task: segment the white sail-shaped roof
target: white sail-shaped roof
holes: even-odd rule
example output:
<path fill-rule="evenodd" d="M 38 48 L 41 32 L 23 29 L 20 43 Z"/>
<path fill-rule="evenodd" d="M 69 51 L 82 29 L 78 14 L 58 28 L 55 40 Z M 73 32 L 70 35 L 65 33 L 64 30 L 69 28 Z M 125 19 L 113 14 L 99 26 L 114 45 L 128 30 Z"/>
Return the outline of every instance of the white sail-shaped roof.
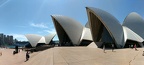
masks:
<path fill-rule="evenodd" d="M 35 34 L 27 34 L 25 35 L 28 40 L 30 43 L 32 47 L 37 47 L 35 46 L 39 43 L 43 43 L 48 44 L 51 42 L 49 41 L 53 41 L 52 40 L 56 34 L 57 33 L 53 33 L 51 34 L 50 34 L 46 36 L 42 36 Z"/>
<path fill-rule="evenodd" d="M 131 40 L 139 42 L 143 42 L 143 38 L 142 38 L 130 29 L 124 26 L 123 25 L 125 39 L 125 44 L 127 40 Z"/>
<path fill-rule="evenodd" d="M 125 19 L 123 23 L 123 26 L 127 27 L 137 34 L 144 39 L 144 21 L 142 17 L 138 14 L 135 12 L 133 12 L 129 14 Z"/>
<path fill-rule="evenodd" d="M 26 37 L 30 43 L 32 47 L 36 47 L 37 44 L 42 37 L 42 36 L 34 34 L 27 34 L 25 35 Z"/>
<path fill-rule="evenodd" d="M 45 37 L 41 37 L 41 39 L 37 42 L 40 43 L 46 43 Z"/>
<path fill-rule="evenodd" d="M 124 36 L 123 29 L 121 25 L 117 19 L 109 13 L 100 9 L 91 7 L 86 7 L 89 21 L 89 23 L 92 35 L 93 40 L 95 40 L 97 36 L 98 35 L 94 32 L 97 31 L 101 31 L 97 29 L 98 30 L 95 30 L 97 26 L 101 26 L 97 24 L 105 25 L 104 26 L 114 41 L 117 48 L 121 48 L 124 47 L 125 43 L 124 45 Z"/>
<path fill-rule="evenodd" d="M 90 29 L 85 27 L 83 30 L 81 38 L 81 42 L 83 40 L 91 40 L 92 42 L 92 38 Z"/>
<path fill-rule="evenodd" d="M 46 44 L 49 44 L 55 36 L 56 34 L 57 33 L 54 33 L 50 34 L 46 36 L 45 35 L 45 40 Z"/>
<path fill-rule="evenodd" d="M 59 39 L 60 42 L 64 41 L 63 40 L 63 35 L 64 37 L 63 33 L 66 33 L 71 41 L 74 45 L 79 45 L 80 43 L 80 41 L 83 29 L 84 28 L 80 23 L 73 19 L 65 16 L 59 15 L 52 15 L 52 18 L 57 32 Z"/>

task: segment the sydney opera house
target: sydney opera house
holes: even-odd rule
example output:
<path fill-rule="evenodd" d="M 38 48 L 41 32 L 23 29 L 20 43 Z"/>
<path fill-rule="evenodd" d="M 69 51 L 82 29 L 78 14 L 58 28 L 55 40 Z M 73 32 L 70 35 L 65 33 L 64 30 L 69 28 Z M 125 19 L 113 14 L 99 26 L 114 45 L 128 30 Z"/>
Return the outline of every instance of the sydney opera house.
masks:
<path fill-rule="evenodd" d="M 130 13 L 125 19 L 123 23 L 121 25 L 120 23 L 114 16 L 107 12 L 103 10 L 96 8 L 90 7 L 86 7 L 88 18 L 88 23 L 84 26 L 83 26 L 77 21 L 71 18 L 65 16 L 59 15 L 51 15 L 56 31 L 58 35 L 59 40 L 62 46 L 65 45 L 72 45 L 76 46 L 78 45 L 82 45 L 82 43 L 86 41 L 90 41 L 88 44 L 92 42 L 93 41 L 97 46 L 98 47 L 102 47 L 104 45 L 109 46 L 113 43 L 116 48 L 120 48 L 129 47 L 129 45 L 132 45 L 137 44 L 137 46 L 142 47 L 143 47 L 143 42 L 142 44 L 144 37 L 144 33 L 143 29 L 144 25 L 144 21 L 139 14 L 138 14 L 134 12 Z M 84 39 L 85 41 L 83 41 Z"/>
<path fill-rule="evenodd" d="M 115 48 L 121 48 L 128 47 L 135 44 L 140 47 L 143 47 L 144 37 L 144 29 L 143 31 L 144 25 L 144 21 L 141 17 L 140 15 L 135 12 L 130 13 L 124 20 L 125 21 L 121 24 L 114 16 L 107 12 L 98 8 L 90 7 L 86 7 L 87 14 L 88 18 L 88 21 L 84 27 L 82 24 L 75 20 L 69 17 L 61 15 L 51 15 L 51 17 L 53 21 L 56 31 L 59 41 L 59 46 L 86 46 L 92 43 L 95 43 L 98 48 L 102 48 L 104 44 L 106 47 L 110 47 L 112 43 L 113 44 Z M 55 35 L 56 34 L 52 34 L 48 36 L 43 37 L 43 36 L 36 35 L 32 34 L 29 34 L 25 36 L 27 37 L 27 38 L 33 47 L 35 47 L 38 43 L 42 43 L 49 44 L 52 39 Z"/>

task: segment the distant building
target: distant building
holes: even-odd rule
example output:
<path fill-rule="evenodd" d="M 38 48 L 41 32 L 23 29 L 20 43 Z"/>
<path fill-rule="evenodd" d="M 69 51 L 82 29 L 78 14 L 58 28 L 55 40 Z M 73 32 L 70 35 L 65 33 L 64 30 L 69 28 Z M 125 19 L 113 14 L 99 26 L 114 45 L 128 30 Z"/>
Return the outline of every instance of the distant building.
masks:
<path fill-rule="evenodd" d="M 13 36 L 7 35 L 5 43 L 6 42 L 8 44 L 13 44 Z"/>
<path fill-rule="evenodd" d="M 4 44 L 4 36 L 1 32 L 0 37 L 0 45 Z"/>
<path fill-rule="evenodd" d="M 0 45 L 9 45 L 13 44 L 13 36 L 9 35 L 5 35 L 2 33 L 0 33 Z"/>

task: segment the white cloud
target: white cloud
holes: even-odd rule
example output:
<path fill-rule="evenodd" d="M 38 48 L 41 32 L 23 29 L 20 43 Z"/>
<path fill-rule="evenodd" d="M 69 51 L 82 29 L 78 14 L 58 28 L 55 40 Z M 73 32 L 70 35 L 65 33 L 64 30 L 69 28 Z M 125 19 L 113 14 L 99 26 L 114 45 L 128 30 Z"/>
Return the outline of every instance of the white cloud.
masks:
<path fill-rule="evenodd" d="M 19 41 L 28 41 L 26 37 L 24 35 L 20 34 L 9 34 L 7 35 L 11 35 L 15 38 L 13 39 L 17 39 Z"/>
<path fill-rule="evenodd" d="M 51 33 L 56 33 L 55 29 L 51 29 L 47 30 L 43 30 L 46 32 Z"/>
<path fill-rule="evenodd" d="M 0 7 L 1 7 L 10 1 L 11 0 L 1 0 L 0 3 Z"/>
<path fill-rule="evenodd" d="M 46 24 L 42 23 L 36 23 L 38 24 L 34 23 L 30 23 L 30 26 L 41 28 L 48 28 L 48 26 Z"/>

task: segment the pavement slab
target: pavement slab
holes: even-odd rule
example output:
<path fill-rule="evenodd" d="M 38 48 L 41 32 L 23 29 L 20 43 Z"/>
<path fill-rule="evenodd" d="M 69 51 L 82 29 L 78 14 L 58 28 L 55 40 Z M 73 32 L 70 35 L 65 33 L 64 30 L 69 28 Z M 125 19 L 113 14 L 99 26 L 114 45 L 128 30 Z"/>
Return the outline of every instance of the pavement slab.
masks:
<path fill-rule="evenodd" d="M 2 51 L 4 55 L 0 56 L 0 65 L 142 65 L 144 64 L 143 59 L 144 61 L 144 56 L 142 56 L 143 52 L 143 48 L 138 48 L 138 51 L 136 51 L 133 49 L 129 48 L 119 49 L 115 49 L 113 53 L 111 49 L 106 49 L 105 51 L 106 53 L 103 52 L 103 49 L 97 48 L 81 47 L 55 47 L 43 51 L 35 52 L 30 54 L 30 58 L 29 61 L 25 62 L 25 53 L 27 52 L 23 52 L 23 51 L 15 55 L 12 55 L 12 49 L 7 49 Z"/>

